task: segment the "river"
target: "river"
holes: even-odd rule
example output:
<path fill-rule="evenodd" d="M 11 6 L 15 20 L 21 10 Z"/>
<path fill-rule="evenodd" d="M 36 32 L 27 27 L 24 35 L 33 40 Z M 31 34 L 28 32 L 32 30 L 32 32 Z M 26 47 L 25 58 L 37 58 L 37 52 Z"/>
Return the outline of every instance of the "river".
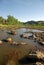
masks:
<path fill-rule="evenodd" d="M 34 40 L 27 39 L 26 38 L 25 39 L 20 37 L 21 34 L 26 33 L 27 35 L 33 35 L 31 33 L 26 33 L 27 32 L 31 31 L 31 32 L 44 32 L 44 31 L 41 31 L 42 30 L 26 29 L 26 28 L 20 28 L 20 29 L 18 29 L 16 31 L 17 32 L 17 35 L 11 35 L 7 33 L 8 30 L 7 29 L 4 29 L 4 30 L 0 30 L 0 40 L 2 40 L 2 39 L 6 39 L 7 37 L 11 37 L 13 39 L 13 41 L 17 42 L 18 43 L 24 42 L 30 45 L 26 45 L 23 48 L 25 47 L 26 51 L 27 51 L 27 55 L 29 53 L 29 48 L 31 48 L 31 49 L 36 51 L 38 48 L 40 51 L 44 52 L 44 46 L 41 45 L 38 42 L 34 42 Z M 26 61 L 23 62 L 23 64 L 20 65 L 34 65 L 35 62 L 29 62 L 27 61 L 27 63 L 25 63 Z M 33 47 L 35 47 L 34 49 Z M 20 46 L 19 47 L 20 48 Z M 24 54 L 25 55 L 25 53 Z M 22 46 L 21 46 L 22 47 Z M 22 49 L 22 48 L 21 48 Z M 44 64 L 44 63 L 43 63 Z"/>

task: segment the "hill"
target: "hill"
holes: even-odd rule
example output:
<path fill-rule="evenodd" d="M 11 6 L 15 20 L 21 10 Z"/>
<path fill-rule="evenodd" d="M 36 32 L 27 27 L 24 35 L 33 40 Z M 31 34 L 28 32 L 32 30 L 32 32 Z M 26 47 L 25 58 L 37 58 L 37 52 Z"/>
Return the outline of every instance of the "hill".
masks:
<path fill-rule="evenodd" d="M 40 25 L 44 25 L 44 21 L 28 21 L 23 24 L 29 24 L 34 25 L 32 24 Z"/>

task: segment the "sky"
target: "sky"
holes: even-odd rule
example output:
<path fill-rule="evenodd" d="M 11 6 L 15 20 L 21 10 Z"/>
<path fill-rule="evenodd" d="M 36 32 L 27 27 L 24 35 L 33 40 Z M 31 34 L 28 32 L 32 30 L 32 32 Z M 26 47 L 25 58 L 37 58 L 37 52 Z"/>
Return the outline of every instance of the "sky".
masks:
<path fill-rule="evenodd" d="M 38 21 L 39 20 L 44 20 L 44 0 L 0 0 L 0 16 L 5 17 L 3 18 L 7 18 L 8 14 L 9 15 L 13 16 L 22 22 L 26 22 L 32 20 Z"/>

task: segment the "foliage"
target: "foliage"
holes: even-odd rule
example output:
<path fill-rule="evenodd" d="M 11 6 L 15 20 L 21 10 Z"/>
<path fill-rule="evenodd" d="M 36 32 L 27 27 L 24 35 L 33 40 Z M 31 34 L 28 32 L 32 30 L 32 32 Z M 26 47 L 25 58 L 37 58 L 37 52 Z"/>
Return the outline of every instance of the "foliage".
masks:
<path fill-rule="evenodd" d="M 17 21 L 19 20 L 10 15 L 9 16 L 8 14 L 7 19 L 4 19 L 1 15 L 0 18 L 0 24 L 12 25 L 21 25 L 23 24 L 19 21 Z"/>

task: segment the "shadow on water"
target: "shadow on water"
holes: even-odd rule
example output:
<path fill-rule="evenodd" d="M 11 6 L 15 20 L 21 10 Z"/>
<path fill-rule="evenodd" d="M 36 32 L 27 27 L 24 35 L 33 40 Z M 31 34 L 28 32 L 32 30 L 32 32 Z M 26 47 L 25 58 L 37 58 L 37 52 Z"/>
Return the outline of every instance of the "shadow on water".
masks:
<path fill-rule="evenodd" d="M 8 41 L 4 39 L 1 41 L 6 42 Z"/>
<path fill-rule="evenodd" d="M 34 64 L 35 65 L 36 62 L 42 62 L 42 60 L 41 59 L 33 58 L 28 58 L 26 55 L 25 57 L 19 60 L 19 64 L 22 65 L 23 65 L 27 64 L 25 65 L 30 64 Z"/>

